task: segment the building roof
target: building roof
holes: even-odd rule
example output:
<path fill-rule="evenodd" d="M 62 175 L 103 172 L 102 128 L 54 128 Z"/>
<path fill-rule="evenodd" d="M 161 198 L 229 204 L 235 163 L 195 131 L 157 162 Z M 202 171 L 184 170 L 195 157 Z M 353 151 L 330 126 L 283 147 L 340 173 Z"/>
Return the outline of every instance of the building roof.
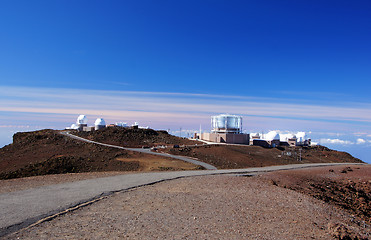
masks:
<path fill-rule="evenodd" d="M 79 117 L 77 119 L 76 124 L 87 124 L 88 121 L 86 116 L 84 115 L 79 115 Z"/>
<path fill-rule="evenodd" d="M 269 131 L 271 132 L 267 132 L 269 133 L 265 135 L 264 139 L 267 140 L 271 141 L 274 140 L 280 140 L 280 135 L 275 131 Z"/>
<path fill-rule="evenodd" d="M 95 125 L 98 126 L 106 126 L 105 120 L 102 118 L 97 118 L 95 122 Z"/>

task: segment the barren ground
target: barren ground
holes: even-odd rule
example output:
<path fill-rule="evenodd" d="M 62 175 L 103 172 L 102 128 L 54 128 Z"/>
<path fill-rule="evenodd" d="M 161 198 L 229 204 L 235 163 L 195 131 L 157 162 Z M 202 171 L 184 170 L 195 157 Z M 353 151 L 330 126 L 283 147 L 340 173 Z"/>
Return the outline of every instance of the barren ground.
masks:
<path fill-rule="evenodd" d="M 335 191 L 335 187 L 346 188 L 350 180 L 359 192 L 363 191 L 365 195 L 355 194 L 353 200 L 357 201 L 362 197 L 370 198 L 371 170 L 369 165 L 363 166 L 350 166 L 350 169 L 343 166 L 317 168 L 275 172 L 253 177 L 235 176 L 212 176 L 187 178 L 169 181 L 116 194 L 89 206 L 61 216 L 32 228 L 21 231 L 8 237 L 10 239 L 85 239 L 121 238 L 128 239 L 367 239 L 371 231 L 368 218 L 351 209 L 346 209 L 335 202 L 321 200 L 312 196 L 319 196 L 318 190 L 326 187 L 334 191 L 321 191 L 323 196 L 333 197 L 346 194 L 339 191 Z M 317 188 L 306 187 L 309 178 L 311 184 Z M 333 185 L 328 185 L 329 181 L 333 181 Z"/>
<path fill-rule="evenodd" d="M 57 174 L 38 176 L 27 177 L 23 178 L 19 178 L 4 180 L 0 180 L 0 193 L 10 192 L 24 190 L 28 189 L 42 186 L 62 183 L 71 182 L 82 180 L 95 178 L 112 176 L 121 174 L 125 174 L 125 172 L 92 172 L 90 173 L 75 173 L 61 174 Z"/>
<path fill-rule="evenodd" d="M 14 143 L 6 146 L 0 149 L 0 179 L 7 179 L 27 177 L 43 175 L 73 173 L 119 171 L 152 171 L 175 170 L 186 170 L 199 169 L 199 166 L 194 165 L 170 158 L 106 147 L 80 141 L 61 135 L 58 131 L 52 130 L 43 130 L 34 132 L 18 133 L 14 135 Z"/>
<path fill-rule="evenodd" d="M 200 166 L 192 166 L 183 162 L 169 158 L 102 146 L 77 140 L 61 135 L 59 130 L 46 130 L 30 132 L 18 132 L 13 137 L 13 143 L 0 149 L 0 179 L 9 179 L 54 174 L 118 171 L 156 171 L 200 169 Z M 134 129 L 113 127 L 93 132 L 73 132 L 80 136 L 100 142 L 121 146 L 128 146 L 132 147 L 168 145 L 167 149 L 158 148 L 158 151 L 164 151 L 172 154 L 192 157 L 221 169 L 228 169 L 304 163 L 335 162 L 362 162 L 358 159 L 353 157 L 349 153 L 335 151 L 321 146 L 307 148 L 295 147 L 266 148 L 255 146 L 208 145 L 199 145 L 195 146 L 198 142 L 170 135 L 163 131 L 157 131 L 150 129 Z M 173 148 L 174 145 L 180 145 L 180 148 Z"/>
<path fill-rule="evenodd" d="M 203 146 L 198 146 L 174 148 L 170 148 L 163 150 L 172 154 L 193 157 L 217 167 L 219 169 L 229 169 L 253 167 L 262 167 L 266 166 L 305 163 L 319 163 L 342 162 L 346 163 L 357 162 L 363 162 L 358 159 L 345 152 L 335 151 L 322 146 L 304 147 L 286 147 L 282 146 L 277 148 L 264 148 L 259 146 L 217 145 L 201 145 Z"/>

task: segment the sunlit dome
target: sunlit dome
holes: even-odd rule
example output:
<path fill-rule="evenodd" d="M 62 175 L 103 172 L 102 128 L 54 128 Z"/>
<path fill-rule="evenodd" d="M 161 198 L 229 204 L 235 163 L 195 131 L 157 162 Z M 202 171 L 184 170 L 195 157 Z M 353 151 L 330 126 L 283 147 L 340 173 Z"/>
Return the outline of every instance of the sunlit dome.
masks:
<path fill-rule="evenodd" d="M 297 138 L 299 142 L 301 142 L 305 141 L 306 135 L 306 133 L 304 132 L 298 132 L 296 135 Z"/>
<path fill-rule="evenodd" d="M 288 141 L 290 139 L 296 138 L 294 134 L 290 133 L 286 133 L 288 134 L 280 134 L 280 140 L 283 141 Z"/>
<path fill-rule="evenodd" d="M 95 126 L 106 126 L 105 120 L 102 118 L 97 118 L 95 122 Z"/>
<path fill-rule="evenodd" d="M 287 134 L 287 138 L 291 139 L 289 138 L 295 138 L 295 135 L 293 134 Z"/>
<path fill-rule="evenodd" d="M 74 130 L 78 129 L 78 125 L 74 124 L 72 124 L 70 128 L 71 129 L 76 129 Z"/>
<path fill-rule="evenodd" d="M 87 124 L 88 121 L 85 115 L 79 115 L 79 117 L 77 119 L 76 124 Z"/>
<path fill-rule="evenodd" d="M 280 140 L 280 135 L 275 131 L 270 131 L 267 135 L 266 133 L 265 140 L 273 141 L 271 140 Z"/>

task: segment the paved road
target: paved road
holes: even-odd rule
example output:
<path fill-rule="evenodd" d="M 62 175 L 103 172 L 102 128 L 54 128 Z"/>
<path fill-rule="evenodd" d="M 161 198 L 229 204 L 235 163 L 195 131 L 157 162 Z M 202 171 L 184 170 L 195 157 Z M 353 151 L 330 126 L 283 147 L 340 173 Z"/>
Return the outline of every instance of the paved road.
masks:
<path fill-rule="evenodd" d="M 188 171 L 162 172 L 127 174 L 101 178 L 85 180 L 67 183 L 46 186 L 20 191 L 0 194 L 0 237 L 30 225 L 40 220 L 68 209 L 113 193 L 119 191 L 123 191 L 141 186 L 148 185 L 167 180 L 185 177 L 206 175 L 225 174 L 255 174 L 264 172 L 312 167 L 335 165 L 339 164 L 330 163 L 328 164 L 299 164 L 258 168 L 239 169 L 231 170 L 210 170 Z"/>
<path fill-rule="evenodd" d="M 180 160 L 201 166 L 208 170 L 216 170 L 217 168 L 211 165 L 191 158 L 183 156 L 173 155 L 165 153 L 152 152 L 151 149 L 134 148 L 130 148 L 113 145 L 97 142 L 83 138 L 73 135 L 67 132 L 61 132 L 61 134 L 75 139 L 78 140 L 90 143 L 92 143 L 108 147 L 116 148 L 126 150 L 144 153 L 161 156 L 166 157 L 168 157 Z"/>

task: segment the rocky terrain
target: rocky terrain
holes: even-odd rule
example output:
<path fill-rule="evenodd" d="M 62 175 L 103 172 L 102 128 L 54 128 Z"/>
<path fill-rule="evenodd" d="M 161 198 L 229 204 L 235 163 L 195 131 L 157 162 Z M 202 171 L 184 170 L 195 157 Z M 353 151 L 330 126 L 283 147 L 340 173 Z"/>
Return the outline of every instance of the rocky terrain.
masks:
<path fill-rule="evenodd" d="M 266 166 L 279 165 L 303 163 L 328 163 L 332 162 L 357 163 L 361 163 L 362 161 L 350 155 L 349 153 L 332 150 L 323 146 L 303 147 L 289 147 L 265 148 L 258 146 L 216 145 L 203 145 L 199 146 L 195 146 L 165 149 L 165 151 L 172 154 L 193 157 L 222 169 L 227 169 L 253 167 L 262 167 Z"/>
<path fill-rule="evenodd" d="M 200 167 L 174 159 L 101 146 L 95 144 L 82 142 L 63 135 L 58 130 L 42 130 L 33 132 L 18 132 L 13 137 L 13 143 L 0 149 L 0 179 L 7 179 L 52 174 L 112 171 L 159 171 L 200 169 Z M 157 151 L 163 151 L 171 154 L 188 156 L 210 164 L 220 169 L 235 168 L 257 167 L 301 163 L 336 162 L 363 162 L 347 153 L 335 151 L 321 146 L 309 147 L 290 147 L 266 148 L 255 146 L 215 145 L 205 145 L 199 142 L 173 136 L 164 131 L 157 131 L 150 129 L 137 129 L 117 127 L 109 127 L 98 131 L 86 132 L 71 131 L 71 133 L 81 137 L 103 143 L 127 147 L 141 147 L 168 146 L 164 148 L 158 148 Z"/>
<path fill-rule="evenodd" d="M 357 166 L 347 167 L 339 166 L 333 167 L 315 168 L 310 171 L 310 175 L 308 170 L 295 170 L 275 172 L 260 176 L 262 179 L 266 179 L 273 185 L 289 189 L 308 195 L 325 202 L 330 203 L 344 209 L 371 225 L 371 165 L 366 165 L 364 166 Z"/>
<path fill-rule="evenodd" d="M 198 166 L 196 166 L 172 159 L 106 147 L 89 143 L 85 143 L 62 135 L 57 130 L 40 130 L 42 131 L 16 133 L 13 137 L 13 143 L 0 149 L 0 179 L 7 179 L 50 174 L 113 171 L 167 170 L 198 169 Z M 148 166 L 147 162 L 152 162 L 156 167 Z M 155 164 L 156 162 L 162 164 Z"/>
<path fill-rule="evenodd" d="M 43 223 L 7 236 L 7 239 L 100 239 L 104 238 L 115 239 L 322 239 L 365 240 L 371 237 L 370 217 L 363 214 L 369 212 L 371 169 L 370 165 L 349 165 L 291 170 L 268 173 L 256 176 L 234 175 L 222 175 L 184 178 L 155 184 L 115 194 L 98 202 Z M 353 186 L 357 190 L 348 192 L 349 186 Z"/>
<path fill-rule="evenodd" d="M 152 129 L 138 129 L 118 127 L 107 127 L 109 128 L 102 129 L 98 131 L 85 132 L 81 132 L 75 131 L 71 133 L 81 137 L 98 142 L 110 144 L 119 146 L 128 147 L 144 147 L 142 146 L 150 147 L 162 145 L 172 146 L 175 145 L 192 145 L 196 142 L 187 139 L 174 136 L 169 134 L 165 131 L 156 131 Z M 203 143 L 197 142 L 201 145 Z"/>

